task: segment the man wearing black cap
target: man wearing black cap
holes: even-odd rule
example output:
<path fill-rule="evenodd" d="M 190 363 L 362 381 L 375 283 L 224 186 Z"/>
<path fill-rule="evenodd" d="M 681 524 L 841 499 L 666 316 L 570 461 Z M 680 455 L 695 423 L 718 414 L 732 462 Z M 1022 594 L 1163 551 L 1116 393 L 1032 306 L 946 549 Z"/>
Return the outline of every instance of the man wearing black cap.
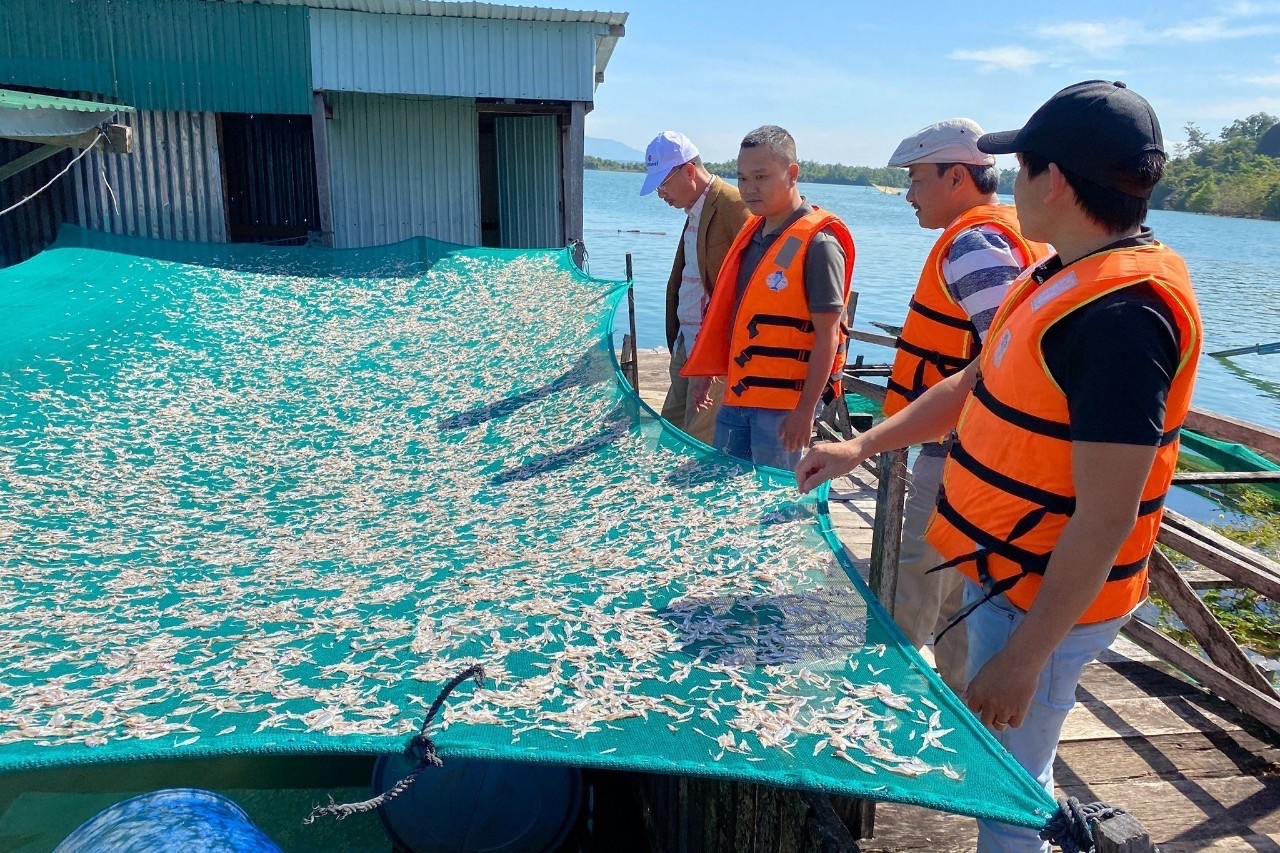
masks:
<path fill-rule="evenodd" d="M 816 446 L 795 470 L 803 492 L 878 453 L 956 431 L 937 505 L 925 537 L 946 561 L 938 569 L 964 574 L 966 607 L 957 619 L 968 619 L 970 683 L 962 698 L 1007 749 L 1050 792 L 1057 742 L 1083 667 L 1107 647 L 1147 594 L 1147 568 L 1177 456 L 1179 429 L 1190 405 L 1202 335 L 1198 309 L 1185 264 L 1143 225 L 1151 191 L 1163 174 L 1165 159 L 1158 120 L 1147 102 L 1120 82 L 1088 81 L 1057 92 L 1020 130 L 982 136 L 977 145 L 983 152 L 1017 154 L 1020 166 L 1014 191 L 1023 236 L 1054 245 L 1057 253 L 1017 278 L 993 321 L 982 354 L 969 367 L 935 386 L 902 411 L 851 442 Z M 979 851 L 1049 850 L 1034 831 L 980 820 Z"/>

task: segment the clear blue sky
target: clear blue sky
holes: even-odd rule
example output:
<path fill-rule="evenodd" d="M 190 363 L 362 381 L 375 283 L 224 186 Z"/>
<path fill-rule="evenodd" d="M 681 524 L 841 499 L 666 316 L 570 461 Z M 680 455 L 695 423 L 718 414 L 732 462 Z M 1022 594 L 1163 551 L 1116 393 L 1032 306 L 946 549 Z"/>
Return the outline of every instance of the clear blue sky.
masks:
<path fill-rule="evenodd" d="M 634 4 L 610 3 L 608 9 L 631 12 L 586 125 L 588 136 L 615 139 L 640 150 L 663 128 L 688 133 L 709 160 L 735 157 L 740 137 L 761 123 L 781 124 L 796 136 L 801 159 L 882 166 L 900 139 L 922 126 L 947 117 L 969 116 L 991 131 L 1016 128 L 1053 92 L 1080 79 L 1121 79 L 1152 102 L 1161 120 L 1168 147 L 1185 140 L 1184 124 L 1193 122 L 1213 135 L 1232 120 L 1260 111 L 1280 114 L 1280 1 L 1123 3 L 1082 0 L 1072 4 L 916 2 L 759 2 L 713 3 L 702 0 L 635 0 Z"/>

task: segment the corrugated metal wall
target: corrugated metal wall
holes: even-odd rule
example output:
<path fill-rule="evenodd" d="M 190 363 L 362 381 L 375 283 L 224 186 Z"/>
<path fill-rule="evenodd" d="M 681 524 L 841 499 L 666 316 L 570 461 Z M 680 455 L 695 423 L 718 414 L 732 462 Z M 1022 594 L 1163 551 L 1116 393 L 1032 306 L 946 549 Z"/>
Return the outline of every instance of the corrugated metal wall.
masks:
<path fill-rule="evenodd" d="M 561 181 L 560 134 L 558 119 L 555 115 L 533 115 L 529 116 L 500 116 L 494 118 L 497 154 L 499 218 L 503 246 L 513 248 L 543 248 L 563 245 L 560 210 Z"/>
<path fill-rule="evenodd" d="M 311 108 L 309 10 L 304 7 L 180 0 L 3 0 L 0 4 L 0 83 L 98 93 L 142 109 L 163 110 L 308 114 Z"/>
<path fill-rule="evenodd" d="M 448 17 L 396 16 L 313 8 L 310 17 L 313 88 L 334 91 L 589 101 L 593 100 L 596 38 L 609 30 L 603 24 L 482 20 Z"/>
<path fill-rule="evenodd" d="M 227 238 L 220 156 L 218 147 L 216 115 L 210 113 L 141 111 L 121 116 L 120 121 L 134 127 L 134 154 L 117 155 L 94 151 L 73 168 L 76 187 L 77 221 L 84 226 L 126 235 L 183 240 L 225 242 Z"/>
<path fill-rule="evenodd" d="M 421 98 L 374 95 L 331 94 L 333 117 L 327 120 L 333 212 L 334 245 L 341 248 L 386 244 L 418 235 L 467 244 L 479 243 L 478 157 L 475 102 L 468 98 Z"/>
<path fill-rule="evenodd" d="M 0 218 L 0 266 L 18 263 L 41 251 L 54 240 L 59 225 L 65 221 L 76 222 L 74 185 L 65 177 L 50 188 L 22 206 Z M 75 153 L 64 151 L 0 183 L 0 209 L 8 208 L 44 185 L 67 165 Z M 0 138 L 0 164 L 7 163 L 39 146 L 35 144 Z"/>

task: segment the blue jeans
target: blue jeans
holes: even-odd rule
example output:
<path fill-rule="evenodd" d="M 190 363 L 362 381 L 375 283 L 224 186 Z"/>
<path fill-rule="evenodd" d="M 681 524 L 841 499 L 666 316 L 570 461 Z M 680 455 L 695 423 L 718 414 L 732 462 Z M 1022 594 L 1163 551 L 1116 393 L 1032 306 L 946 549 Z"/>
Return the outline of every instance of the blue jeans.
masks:
<path fill-rule="evenodd" d="M 783 449 L 779 433 L 783 421 L 791 412 L 787 410 L 778 410 L 750 407 L 723 405 L 716 418 L 713 442 L 713 447 L 735 457 L 749 461 L 757 465 L 793 471 L 802 456 L 802 451 L 788 452 Z"/>
<path fill-rule="evenodd" d="M 1053 795 L 1053 765 L 1059 738 L 1067 714 L 1075 702 L 1075 693 L 1083 668 L 1110 646 L 1129 616 L 1103 622 L 1075 626 L 1056 648 L 1041 674 L 1028 714 L 1020 727 L 989 731 L 1049 794 Z M 965 621 L 968 626 L 968 674 L 971 681 L 984 664 L 1006 645 L 1026 614 L 1001 594 L 975 610 Z M 978 853 L 1025 853 L 1029 851 L 1050 851 L 1049 843 L 1040 841 L 1036 830 L 979 820 Z M 966 606 L 983 598 L 981 586 L 966 579 L 963 593 Z"/>

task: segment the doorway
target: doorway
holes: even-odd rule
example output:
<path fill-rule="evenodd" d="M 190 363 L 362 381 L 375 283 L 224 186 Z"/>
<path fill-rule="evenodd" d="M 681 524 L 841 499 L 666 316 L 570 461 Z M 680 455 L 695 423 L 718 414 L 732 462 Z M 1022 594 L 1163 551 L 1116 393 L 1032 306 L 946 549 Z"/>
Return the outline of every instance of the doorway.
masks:
<path fill-rule="evenodd" d="M 310 232 L 321 230 L 320 224 L 311 116 L 224 113 L 219 115 L 219 133 L 229 242 L 271 243 L 285 245 L 306 243 Z"/>

